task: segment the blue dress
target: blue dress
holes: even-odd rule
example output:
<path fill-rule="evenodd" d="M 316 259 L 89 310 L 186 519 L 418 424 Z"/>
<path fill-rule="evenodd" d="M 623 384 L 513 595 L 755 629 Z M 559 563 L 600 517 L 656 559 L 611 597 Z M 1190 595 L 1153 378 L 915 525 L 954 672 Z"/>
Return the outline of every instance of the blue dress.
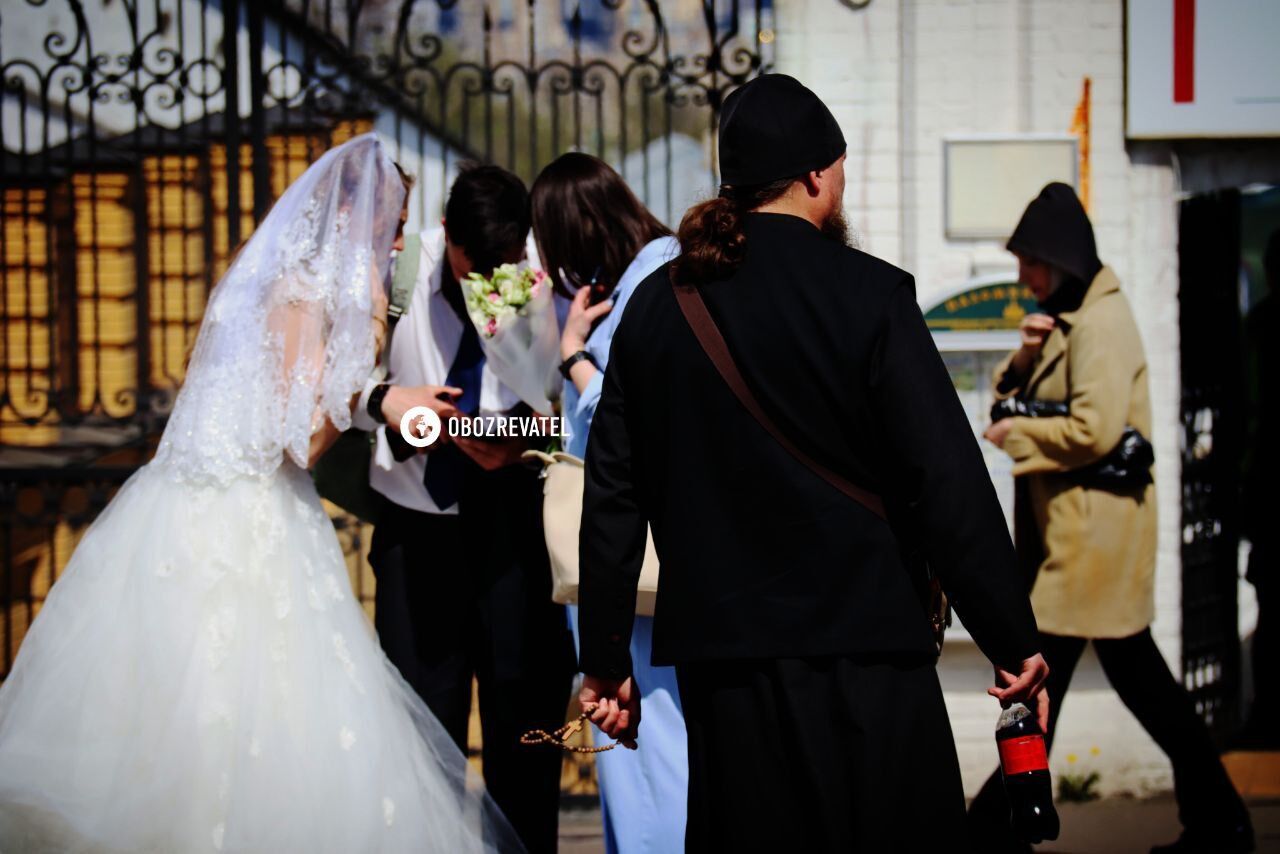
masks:
<path fill-rule="evenodd" d="M 666 854 L 683 850 L 687 807 L 688 760 L 687 739 L 674 668 L 651 666 L 653 620 L 649 617 L 636 616 L 630 645 L 634 677 L 641 691 L 642 717 L 638 751 L 619 749 L 596 755 L 606 847 L 609 854 Z M 571 381 L 564 383 L 563 413 L 567 421 L 566 451 L 585 458 L 589 426 L 600 396 L 611 341 L 627 302 L 638 283 L 680 253 L 678 242 L 670 236 L 649 242 L 626 269 L 613 293 L 614 306 L 595 328 L 584 347 L 601 367 L 581 394 Z M 569 608 L 576 641 L 578 624 L 577 606 Z"/>

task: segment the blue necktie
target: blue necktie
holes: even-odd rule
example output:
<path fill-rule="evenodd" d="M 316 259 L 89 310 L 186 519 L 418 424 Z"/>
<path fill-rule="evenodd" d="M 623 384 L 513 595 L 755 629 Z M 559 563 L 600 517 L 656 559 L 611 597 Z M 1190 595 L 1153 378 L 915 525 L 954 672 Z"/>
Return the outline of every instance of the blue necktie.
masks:
<path fill-rule="evenodd" d="M 462 394 L 454 403 L 462 415 L 473 416 L 478 412 L 482 373 L 485 360 L 477 332 L 461 304 L 461 294 L 455 295 L 446 285 L 445 292 L 446 300 L 462 322 L 462 336 L 455 356 L 445 381 L 446 385 L 462 389 Z M 457 503 L 464 460 L 462 452 L 452 445 L 432 452 L 428 455 L 423 483 L 438 508 L 444 510 Z"/>

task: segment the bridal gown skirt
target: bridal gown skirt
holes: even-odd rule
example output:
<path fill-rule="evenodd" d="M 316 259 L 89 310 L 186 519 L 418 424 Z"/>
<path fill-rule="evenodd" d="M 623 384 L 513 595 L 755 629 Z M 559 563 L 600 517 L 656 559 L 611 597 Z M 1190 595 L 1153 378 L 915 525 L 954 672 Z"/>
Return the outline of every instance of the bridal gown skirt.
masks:
<path fill-rule="evenodd" d="M 135 474 L 86 533 L 27 636 L 10 676 L 0 688 L 0 851 L 185 852 L 453 852 L 518 850 L 514 836 L 443 729 L 384 656 L 368 621 L 350 589 L 346 562 L 307 473 L 288 463 L 269 476 L 198 488 L 178 481 L 157 461 Z"/>

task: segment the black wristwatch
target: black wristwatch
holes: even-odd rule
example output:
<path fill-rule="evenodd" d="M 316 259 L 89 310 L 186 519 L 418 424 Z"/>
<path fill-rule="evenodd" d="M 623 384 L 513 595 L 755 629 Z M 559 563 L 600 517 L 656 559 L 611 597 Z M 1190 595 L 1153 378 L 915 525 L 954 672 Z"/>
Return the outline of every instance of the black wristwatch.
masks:
<path fill-rule="evenodd" d="M 382 410 L 382 403 L 391 385 L 384 383 L 376 386 L 370 393 L 367 400 L 366 410 L 370 417 L 380 424 L 385 424 L 386 420 Z"/>
<path fill-rule="evenodd" d="M 599 370 L 599 365 L 591 354 L 584 350 L 579 350 L 563 361 L 559 366 L 559 371 L 566 380 L 571 380 L 570 373 L 573 366 L 579 362 L 584 360 L 588 361 Z"/>

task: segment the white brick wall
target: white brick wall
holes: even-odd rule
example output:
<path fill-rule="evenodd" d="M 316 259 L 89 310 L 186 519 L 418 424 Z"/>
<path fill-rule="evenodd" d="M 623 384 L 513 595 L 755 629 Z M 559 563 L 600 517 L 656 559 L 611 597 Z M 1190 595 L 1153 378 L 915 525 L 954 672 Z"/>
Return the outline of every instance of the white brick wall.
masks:
<path fill-rule="evenodd" d="M 1178 410 L 1179 398 L 1176 190 L 1168 149 L 1159 143 L 1126 148 L 1123 136 L 1123 78 L 1122 4 L 1116 0 L 873 0 L 865 10 L 852 11 L 831 0 L 777 0 L 777 69 L 797 76 L 829 103 L 848 139 L 846 211 L 863 248 L 913 272 L 926 307 L 973 275 L 977 264 L 1014 263 L 998 242 L 948 241 L 943 234 L 942 139 L 948 134 L 1040 132 L 1067 132 L 1086 76 L 1092 77 L 1092 213 L 1102 258 L 1116 270 L 1135 309 L 1148 358 L 1154 411 L 1160 529 L 1154 635 L 1176 673 L 1180 635 Z M 1078 767 L 1101 771 L 1103 791 L 1145 792 L 1170 787 L 1169 764 L 1111 691 L 1091 653 L 1079 666 L 1063 712 L 1053 766 L 1064 770 L 1068 753 L 1078 756 Z M 998 709 L 983 693 L 991 675 L 971 642 L 949 646 L 941 669 L 968 792 L 972 794 L 995 764 L 991 735 Z"/>

